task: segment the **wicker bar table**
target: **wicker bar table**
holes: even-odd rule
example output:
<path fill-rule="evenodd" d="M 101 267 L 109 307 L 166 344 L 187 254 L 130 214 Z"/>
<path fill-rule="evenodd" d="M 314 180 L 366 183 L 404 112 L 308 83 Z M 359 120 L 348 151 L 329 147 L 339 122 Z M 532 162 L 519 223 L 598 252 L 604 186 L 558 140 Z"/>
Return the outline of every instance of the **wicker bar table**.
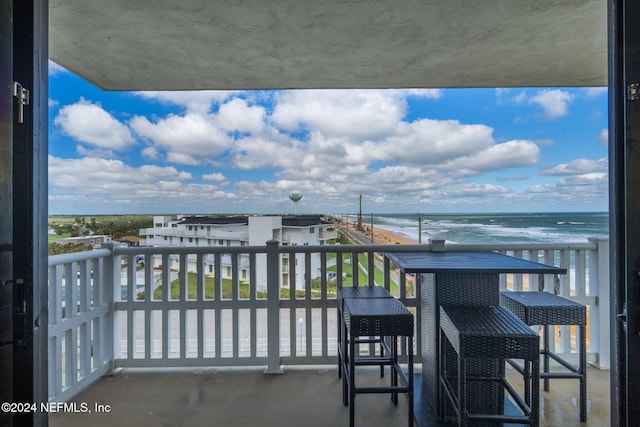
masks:
<path fill-rule="evenodd" d="M 437 388 L 440 362 L 439 309 L 440 305 L 465 305 L 500 306 L 500 273 L 566 274 L 566 269 L 509 256 L 494 252 L 460 252 L 434 251 L 432 252 L 401 252 L 385 253 L 385 257 L 398 266 L 401 274 L 420 274 L 421 284 L 422 380 L 422 397 L 437 415 L 439 408 Z M 503 406 L 499 390 L 482 389 L 477 391 L 488 398 L 483 403 L 486 407 L 472 409 L 487 413 L 494 411 L 500 411 Z M 485 372 L 498 372 L 499 362 L 489 359 L 477 361 L 475 369 L 481 374 Z"/>

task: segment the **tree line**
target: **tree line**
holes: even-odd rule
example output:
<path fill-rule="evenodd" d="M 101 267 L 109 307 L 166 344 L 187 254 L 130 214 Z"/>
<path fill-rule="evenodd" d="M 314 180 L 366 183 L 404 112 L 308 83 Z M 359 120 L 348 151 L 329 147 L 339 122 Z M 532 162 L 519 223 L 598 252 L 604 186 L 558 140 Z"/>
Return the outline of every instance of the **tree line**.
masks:
<path fill-rule="evenodd" d="M 50 227 L 55 231 L 58 236 L 62 236 L 67 235 L 71 237 L 77 237 L 95 235 L 106 235 L 110 236 L 112 240 L 119 240 L 126 236 L 138 236 L 140 228 L 149 228 L 153 226 L 153 219 L 130 220 L 119 222 L 110 221 L 106 222 L 98 222 L 97 218 L 93 217 L 88 219 L 84 217 L 76 217 L 73 222 L 68 222 L 60 224 L 50 224 Z M 80 243 L 72 243 L 62 244 L 54 242 L 49 244 L 49 255 L 78 252 L 85 250 L 92 250 L 91 246 Z"/>

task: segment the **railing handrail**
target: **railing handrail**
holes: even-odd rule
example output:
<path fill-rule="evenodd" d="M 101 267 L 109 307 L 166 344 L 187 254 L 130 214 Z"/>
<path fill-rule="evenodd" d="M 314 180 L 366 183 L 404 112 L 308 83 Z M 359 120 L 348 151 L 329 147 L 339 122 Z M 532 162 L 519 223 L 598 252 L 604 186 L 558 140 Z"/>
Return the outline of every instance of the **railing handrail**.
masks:
<path fill-rule="evenodd" d="M 101 258 L 108 257 L 112 255 L 111 249 L 104 248 L 94 249 L 87 251 L 78 252 L 65 254 L 51 255 L 48 258 L 48 267 L 70 263 L 84 261 Z"/>
<path fill-rule="evenodd" d="M 196 255 L 200 254 L 204 255 L 209 254 L 249 254 L 266 253 L 266 246 L 147 246 L 149 247 L 142 246 L 140 247 L 114 247 L 113 251 L 113 255 L 160 255 L 164 254 L 173 255 L 192 254 Z"/>
<path fill-rule="evenodd" d="M 183 247 L 169 246 L 127 247 L 114 246 L 112 255 L 145 254 L 197 254 L 266 253 L 266 246 L 187 246 Z M 331 245 L 279 246 L 279 253 L 324 253 L 377 252 L 397 252 L 432 251 L 432 244 L 374 245 Z M 588 242 L 538 243 L 495 243 L 467 244 L 445 243 L 445 251 L 473 251 L 482 250 L 493 251 L 516 250 L 592 250 L 597 249 L 597 243 Z M 48 265 L 52 266 L 111 256 L 111 250 L 105 247 L 88 251 L 65 254 L 53 255 L 48 256 Z"/>

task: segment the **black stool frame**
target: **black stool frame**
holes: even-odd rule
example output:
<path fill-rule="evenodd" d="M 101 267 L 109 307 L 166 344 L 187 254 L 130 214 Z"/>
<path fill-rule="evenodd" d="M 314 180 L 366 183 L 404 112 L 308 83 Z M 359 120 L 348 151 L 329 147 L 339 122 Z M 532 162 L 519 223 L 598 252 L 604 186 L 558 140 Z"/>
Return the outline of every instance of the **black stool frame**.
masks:
<path fill-rule="evenodd" d="M 500 299 L 501 305 L 507 308 L 517 316 L 525 323 L 530 326 L 536 325 L 543 326 L 543 348 L 539 351 L 543 358 L 543 368 L 539 375 L 543 382 L 544 391 L 549 391 L 549 379 L 579 379 L 580 422 L 587 422 L 587 373 L 586 350 L 586 307 L 568 299 L 543 291 L 520 292 L 512 291 L 501 292 Z M 579 365 L 576 367 L 550 350 L 550 340 L 552 335 L 549 328 L 554 325 L 577 325 L 579 334 L 578 352 L 579 356 Z M 550 372 L 550 359 L 554 360 L 568 370 L 564 372 Z M 511 366 L 523 374 L 522 368 L 516 361 L 508 360 Z"/>
<path fill-rule="evenodd" d="M 343 351 L 343 402 L 349 406 L 350 427 L 353 427 L 355 422 L 355 395 L 362 393 L 390 393 L 392 401 L 397 406 L 397 393 L 406 393 L 408 401 L 408 425 L 413 427 L 413 341 L 414 321 L 413 314 L 399 301 L 393 298 L 355 299 L 348 299 L 343 299 L 344 337 L 342 341 Z M 355 367 L 361 365 L 389 365 L 391 369 L 391 385 L 375 387 L 357 387 L 355 383 Z M 377 336 L 388 337 L 389 343 L 383 340 L 388 356 L 357 358 L 357 348 L 359 337 Z M 398 360 L 398 337 L 404 337 L 407 341 L 407 373 L 401 366 Z"/>
<path fill-rule="evenodd" d="M 353 299 L 394 298 L 384 287 L 376 286 L 344 287 L 340 285 L 337 290 L 337 332 L 338 354 L 338 378 L 342 378 L 342 369 L 343 351 L 342 340 L 345 335 L 343 331 L 344 327 L 344 320 L 343 316 L 344 308 L 344 298 Z M 381 335 L 380 337 L 359 338 L 357 343 L 362 343 L 379 344 L 380 357 L 384 357 L 385 351 L 388 355 L 390 350 L 384 339 Z M 380 376 L 384 378 L 384 364 L 380 364 Z"/>
<path fill-rule="evenodd" d="M 539 357 L 538 353 L 539 337 L 523 322 L 513 314 L 503 307 L 478 306 L 440 306 L 440 362 L 439 395 L 441 421 L 445 422 L 447 414 L 447 402 L 451 402 L 456 414 L 459 426 L 473 425 L 480 422 L 527 424 L 533 426 L 539 426 L 539 380 L 538 373 Z M 504 361 L 508 358 L 523 359 L 526 367 L 523 377 L 525 392 L 524 401 L 505 377 Z M 494 396 L 469 396 L 467 389 L 470 381 L 498 383 L 502 392 Z M 499 367 L 497 375 L 493 372 L 476 372 L 471 376 L 467 376 L 467 369 L 474 359 L 497 359 Z M 471 407 L 485 406 L 483 400 L 494 397 L 498 399 L 498 411 L 487 413 L 470 412 Z M 521 411 L 523 415 L 508 415 L 504 413 L 504 395 L 503 389 L 507 391 Z M 451 365 L 447 358 L 449 352 L 456 358 L 456 375 L 451 375 L 449 371 Z M 457 379 L 455 388 L 450 382 Z M 496 402 L 489 402 L 489 408 Z"/>

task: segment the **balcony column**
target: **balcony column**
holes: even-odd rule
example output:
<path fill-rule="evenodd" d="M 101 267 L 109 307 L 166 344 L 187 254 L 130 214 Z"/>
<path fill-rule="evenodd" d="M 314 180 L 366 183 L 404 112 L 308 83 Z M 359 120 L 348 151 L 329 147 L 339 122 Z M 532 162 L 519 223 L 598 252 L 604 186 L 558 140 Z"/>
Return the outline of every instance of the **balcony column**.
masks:
<path fill-rule="evenodd" d="M 610 369 L 610 348 L 611 342 L 609 330 L 610 326 L 610 292 L 609 273 L 610 269 L 609 264 L 609 238 L 588 238 L 589 242 L 597 244 L 597 249 L 591 252 L 589 263 L 589 283 L 590 293 L 596 293 L 597 297 L 597 305 L 592 308 L 591 317 L 591 335 L 592 339 L 591 344 L 597 350 L 598 357 L 595 363 L 601 369 Z M 596 336 L 598 341 L 595 344 L 593 341 Z"/>
<path fill-rule="evenodd" d="M 114 254 L 114 250 L 116 246 L 115 242 L 110 241 L 102 244 L 102 247 L 110 250 L 112 254 L 104 259 L 104 281 L 102 284 L 104 287 L 104 299 L 109 308 L 109 314 L 105 316 L 106 322 L 104 330 L 104 356 L 109 365 L 109 371 L 115 370 L 115 356 L 120 354 L 120 312 L 116 313 L 114 309 L 114 305 L 115 301 L 120 300 L 121 284 L 121 276 L 120 257 Z"/>
<path fill-rule="evenodd" d="M 265 374 L 283 374 L 283 369 L 280 363 L 280 298 L 279 273 L 280 269 L 279 260 L 279 242 L 276 240 L 270 240 L 266 242 L 267 248 L 267 312 L 267 328 L 268 350 L 267 366 L 265 370 Z"/>

